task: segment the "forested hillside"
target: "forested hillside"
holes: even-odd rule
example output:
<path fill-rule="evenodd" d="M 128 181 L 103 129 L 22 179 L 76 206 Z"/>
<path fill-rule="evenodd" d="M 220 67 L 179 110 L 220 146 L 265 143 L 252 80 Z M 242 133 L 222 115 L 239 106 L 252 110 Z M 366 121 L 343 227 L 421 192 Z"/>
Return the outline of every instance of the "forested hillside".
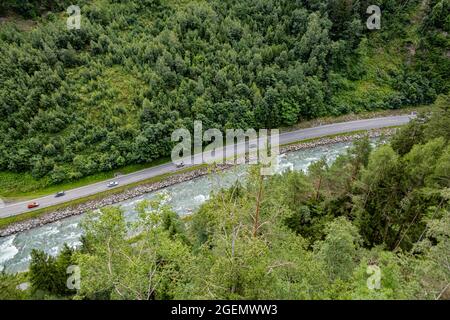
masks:
<path fill-rule="evenodd" d="M 81 0 L 81 30 L 67 30 L 64 2 L 2 0 L 1 15 L 17 14 L 35 18 L 38 23 L 31 31 L 20 31 L 13 22 L 0 25 L 0 173 L 3 181 L 13 184 L 25 177 L 40 179 L 44 185 L 70 180 L 135 163 L 145 163 L 170 153 L 170 132 L 182 126 L 191 128 L 194 119 L 202 120 L 205 127 L 232 128 L 289 126 L 304 120 L 326 115 L 336 115 L 367 110 L 388 109 L 433 102 L 439 94 L 447 94 L 449 87 L 449 2 L 444 0 L 416 1 L 381 0 L 377 1 L 335 0 L 324 1 L 250 0 L 169 1 L 157 0 Z M 382 8 L 382 29 L 371 31 L 366 28 L 366 9 L 373 1 Z"/>
<path fill-rule="evenodd" d="M 0 4 L 0 14 L 6 15 L 13 13 L 17 13 L 25 17 L 33 17 L 35 18 L 41 14 L 46 11 L 63 11 L 69 6 L 71 2 L 67 0 L 3 0 Z"/>
<path fill-rule="evenodd" d="M 450 100 L 438 98 L 439 108 L 433 116 L 422 115 L 400 131 L 390 142 L 373 148 L 368 139 L 361 140 L 331 164 L 323 160 L 313 163 L 306 172 L 290 172 L 264 178 L 254 166 L 245 184 L 237 184 L 226 190 L 216 190 L 197 212 L 186 218 L 181 218 L 160 200 L 138 202 L 139 220 L 127 224 L 120 208 L 112 207 L 88 214 L 84 219 L 82 246 L 76 250 L 67 247 L 55 258 L 37 250 L 33 252 L 28 275 L 0 275 L 0 298 L 143 299 L 450 299 L 450 144 Z M 66 288 L 66 268 L 70 265 L 80 266 L 81 287 L 77 292 Z M 17 281 L 28 281 L 33 285 L 24 293 L 14 289 Z"/>

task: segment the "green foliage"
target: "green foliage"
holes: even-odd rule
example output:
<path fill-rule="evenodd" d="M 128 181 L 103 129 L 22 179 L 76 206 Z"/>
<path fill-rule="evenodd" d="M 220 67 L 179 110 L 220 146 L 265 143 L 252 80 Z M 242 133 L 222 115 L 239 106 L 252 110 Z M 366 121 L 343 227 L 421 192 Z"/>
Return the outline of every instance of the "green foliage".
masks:
<path fill-rule="evenodd" d="M 16 275 L 11 275 L 0 271 L 0 300 L 24 300 L 28 298 L 27 292 L 17 289 L 17 286 L 26 281 L 26 277 L 20 274 Z"/>
<path fill-rule="evenodd" d="M 450 252 L 450 211 L 448 210 L 435 210 L 432 215 L 428 220 L 426 228 L 423 232 L 421 239 L 415 246 L 414 250 L 422 255 L 414 266 L 415 271 L 419 274 L 419 280 L 421 284 L 421 290 L 417 290 L 418 296 L 425 299 L 443 299 L 448 300 L 450 297 L 449 285 L 450 281 L 450 272 L 448 266 L 448 259 Z M 448 188 L 443 191 L 443 195 L 448 201 L 449 197 L 449 190 Z"/>
<path fill-rule="evenodd" d="M 421 9 L 417 0 L 399 4 L 383 0 L 383 30 L 369 33 L 364 27 L 368 2 L 354 1 L 280 1 L 264 0 L 188 2 L 184 3 L 153 1 L 81 1 L 82 26 L 80 30 L 66 30 L 64 14 L 43 20 L 32 31 L 20 32 L 12 23 L 0 27 L 0 67 L 2 88 L 0 92 L 0 171 L 30 175 L 40 183 L 48 185 L 77 180 L 83 177 L 133 164 L 145 163 L 169 155 L 171 149 L 170 134 L 175 128 L 184 127 L 192 130 L 192 120 L 203 120 L 204 127 L 235 128 L 289 126 L 305 119 L 368 110 L 396 108 L 406 105 L 432 102 L 437 94 L 447 92 L 448 59 L 442 59 L 447 42 L 439 40 L 448 23 L 445 1 L 431 1 L 412 31 L 407 18 Z M 42 10 L 61 11 L 66 8 L 66 1 L 9 1 L 2 3 L 4 11 L 13 10 L 28 16 L 38 16 Z M 417 59 L 412 59 L 396 49 L 403 34 L 418 34 L 419 25 L 426 38 L 417 45 Z"/>
<path fill-rule="evenodd" d="M 178 225 L 166 206 L 162 205 L 160 201 L 150 202 L 143 201 L 138 206 L 139 220 L 130 225 L 131 232 L 135 234 L 139 231 L 139 236 L 132 241 L 128 240 L 126 226 L 122 212 L 117 208 L 108 208 L 99 213 L 91 213 L 83 222 L 85 233 L 83 240 L 83 250 L 76 256 L 76 260 L 81 269 L 82 286 L 78 293 L 77 298 L 90 299 L 137 299 L 141 300 L 156 299 L 170 299 L 175 297 L 177 293 L 177 286 L 188 274 L 186 267 L 190 261 L 190 254 L 185 245 L 181 234 L 171 226 Z M 167 216 L 172 216 L 172 223 L 167 222 Z"/>
<path fill-rule="evenodd" d="M 326 236 L 324 240 L 316 242 L 317 254 L 320 260 L 322 260 L 328 276 L 332 281 L 338 279 L 346 280 L 351 276 L 352 272 L 356 266 L 356 261 L 361 240 L 360 239 L 357 228 L 344 218 L 341 217 L 332 222 L 327 225 Z"/>
<path fill-rule="evenodd" d="M 424 220 L 430 210 L 445 207 L 446 201 L 439 189 L 448 187 L 449 183 L 448 154 L 449 150 L 448 143 L 447 128 L 450 122 L 448 116 L 448 108 L 439 103 L 440 107 L 431 115 L 423 115 L 401 130 L 392 140 L 391 146 L 383 146 L 371 154 L 367 167 L 361 171 L 361 179 L 356 183 L 353 213 L 356 217 L 365 241 L 372 245 L 377 244 L 385 244 L 392 249 L 400 247 L 408 249 L 419 239 L 424 226 Z"/>
<path fill-rule="evenodd" d="M 80 266 L 82 286 L 74 298 L 79 299 L 416 299 L 448 299 L 449 272 L 447 259 L 450 253 L 449 202 L 448 143 L 443 136 L 414 144 L 408 153 L 400 155 L 387 143 L 372 150 L 370 141 L 365 137 L 330 165 L 323 159 L 311 165 L 307 173 L 291 172 L 264 178 L 260 176 L 258 167 L 251 168 L 245 184 L 237 183 L 226 191 L 218 188 L 196 213 L 182 220 L 166 204 L 163 196 L 153 201 L 141 201 L 136 207 L 138 217 L 127 223 L 120 208 L 112 207 L 89 213 L 83 221 L 83 246 L 73 254 L 67 247 L 56 258 L 34 251 L 30 274 L 33 287 L 56 294 L 61 270 L 70 262 Z M 440 114 L 436 113 L 418 125 L 426 132 Z M 401 139 L 410 139 L 401 132 L 394 139 L 402 145 Z"/>
<path fill-rule="evenodd" d="M 62 0 L 4 0 L 0 5 L 0 14 L 5 13 L 10 10 L 14 11 L 26 17 L 35 17 L 39 14 L 45 10 L 57 11 L 63 10 L 69 6 L 70 2 L 66 0 L 60 1 Z"/>
<path fill-rule="evenodd" d="M 61 296 L 75 293 L 67 287 L 67 268 L 71 265 L 73 265 L 73 249 L 65 245 L 57 257 L 55 258 L 41 251 L 33 250 L 31 254 L 31 260 L 29 270 L 29 278 L 34 292 L 41 292 L 46 294 Z"/>
<path fill-rule="evenodd" d="M 83 5 L 85 19 L 81 30 L 66 31 L 63 19 L 49 19 L 27 34 L 7 25 L 0 29 L 0 81 L 0 169 L 55 184 L 134 163 L 144 163 L 170 153 L 170 131 L 183 126 L 192 129 L 192 120 L 201 119 L 206 127 L 278 127 L 314 117 L 432 102 L 437 96 L 435 113 L 421 115 L 396 134 L 390 143 L 373 148 L 368 138 L 362 139 L 330 165 L 324 158 L 311 165 L 307 172 L 288 172 L 270 177 L 260 177 L 258 166 L 251 169 L 246 182 L 222 191 L 219 185 L 198 212 L 185 219 L 179 218 L 161 199 L 137 204 L 138 219 L 126 221 L 120 208 L 111 207 L 87 214 L 82 224 L 84 231 L 81 249 L 74 251 L 66 246 L 57 257 L 33 250 L 29 276 L 34 294 L 46 298 L 63 297 L 76 293 L 66 290 L 67 265 L 79 265 L 82 284 L 75 299 L 445 299 L 449 294 L 449 249 L 450 127 L 447 48 L 448 16 L 447 1 L 433 0 L 423 4 L 418 1 L 382 1 L 384 31 L 369 33 L 362 28 L 368 1 L 274 1 L 270 0 L 218 1 L 178 3 L 153 1 L 104 1 Z M 1 274 L 2 296 L 24 297 L 13 288 L 14 279 Z M 379 289 L 368 286 L 370 271 L 380 269 Z M 407 39 L 410 50 L 405 52 L 403 38 Z M 15 175 L 4 174 L 10 182 Z"/>

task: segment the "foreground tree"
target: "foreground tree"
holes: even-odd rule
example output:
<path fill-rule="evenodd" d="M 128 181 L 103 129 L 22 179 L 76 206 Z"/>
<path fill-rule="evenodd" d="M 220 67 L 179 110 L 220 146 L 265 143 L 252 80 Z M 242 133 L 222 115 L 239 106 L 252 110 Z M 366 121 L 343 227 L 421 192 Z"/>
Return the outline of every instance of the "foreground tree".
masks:
<path fill-rule="evenodd" d="M 136 222 L 132 223 L 128 232 L 122 211 L 118 208 L 107 208 L 98 213 L 90 213 L 83 223 L 85 231 L 84 249 L 76 258 L 81 270 L 82 285 L 77 297 L 93 299 L 103 297 L 114 299 L 135 299 L 142 300 L 175 298 L 177 293 L 177 283 L 182 281 L 188 273 L 186 267 L 189 263 L 190 259 L 189 251 L 183 241 L 174 236 L 173 231 L 164 228 L 168 224 L 163 224 L 163 220 L 169 209 L 158 200 L 151 202 L 141 202 L 137 208 L 140 216 Z M 136 238 L 129 238 L 128 234 L 140 233 Z"/>

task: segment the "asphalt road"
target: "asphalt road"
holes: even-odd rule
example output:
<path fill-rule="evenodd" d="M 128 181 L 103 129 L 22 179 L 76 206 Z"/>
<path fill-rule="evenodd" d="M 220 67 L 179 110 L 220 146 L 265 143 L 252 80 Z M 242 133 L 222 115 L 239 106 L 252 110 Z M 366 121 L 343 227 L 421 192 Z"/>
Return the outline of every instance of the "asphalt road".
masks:
<path fill-rule="evenodd" d="M 172 163 L 164 164 L 121 176 L 108 180 L 69 190 L 66 190 L 65 196 L 57 198 L 53 195 L 46 196 L 32 200 L 10 204 L 0 209 L 0 217 L 5 217 L 12 216 L 62 203 L 94 194 L 111 189 L 107 186 L 110 181 L 117 181 L 120 186 L 140 181 L 167 173 L 182 170 Z M 326 125 L 284 133 L 279 135 L 279 141 L 280 145 L 308 139 L 337 134 L 362 130 L 367 130 L 393 126 L 405 125 L 412 117 L 408 115 L 403 116 L 394 116 L 353 121 Z M 219 151 L 214 154 L 214 158 L 221 158 L 224 151 L 227 155 L 232 150 L 233 146 L 228 146 Z M 245 144 L 238 144 L 235 146 L 236 154 L 243 154 L 245 150 Z M 28 209 L 27 204 L 34 201 L 40 203 L 40 207 L 33 209 Z M 193 156 L 194 163 L 201 162 L 201 154 Z M 184 159 L 185 167 L 189 167 L 188 161 Z M 255 142 L 250 140 L 250 145 Z"/>

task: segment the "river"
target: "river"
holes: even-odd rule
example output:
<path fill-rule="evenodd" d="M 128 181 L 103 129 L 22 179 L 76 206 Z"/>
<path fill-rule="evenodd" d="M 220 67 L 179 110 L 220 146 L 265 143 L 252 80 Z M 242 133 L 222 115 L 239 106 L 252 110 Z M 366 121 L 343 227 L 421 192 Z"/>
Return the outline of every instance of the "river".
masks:
<path fill-rule="evenodd" d="M 65 242 L 72 247 L 80 244 L 79 240 L 82 232 L 78 224 L 84 215 L 71 217 L 20 233 L 6 237 L 0 238 L 0 271 L 11 273 L 27 270 L 30 260 L 31 249 L 40 249 L 52 255 L 56 255 Z M 247 173 L 247 165 L 242 165 L 221 173 L 208 175 L 184 182 L 119 203 L 114 205 L 121 206 L 124 211 L 126 219 L 130 220 L 136 217 L 135 204 L 144 199 L 151 199 L 157 195 L 163 193 L 167 194 L 169 203 L 176 212 L 181 215 L 189 214 L 198 209 L 200 205 L 208 199 L 211 193 L 221 188 L 230 186 L 237 180 L 243 181 Z M 336 143 L 336 144 L 301 150 L 279 156 L 279 172 L 291 168 L 295 170 L 306 170 L 310 163 L 315 161 L 325 156 L 330 163 L 340 154 L 350 147 L 352 143 Z"/>

